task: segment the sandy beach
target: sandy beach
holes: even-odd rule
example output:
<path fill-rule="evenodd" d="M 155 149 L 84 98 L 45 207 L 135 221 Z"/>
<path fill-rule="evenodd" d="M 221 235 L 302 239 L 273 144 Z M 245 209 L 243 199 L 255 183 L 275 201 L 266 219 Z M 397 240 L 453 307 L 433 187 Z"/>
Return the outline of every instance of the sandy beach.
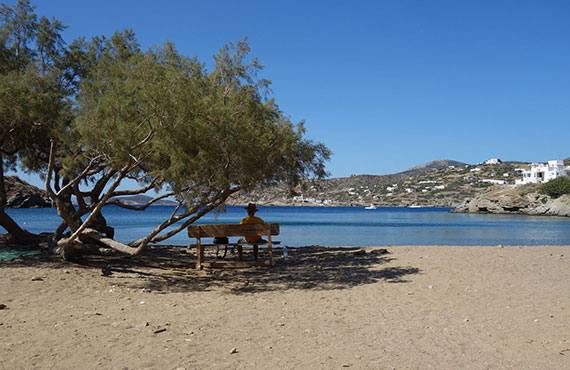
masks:
<path fill-rule="evenodd" d="M 290 249 L 290 259 L 286 263 L 277 249 L 277 267 L 194 271 L 194 255 L 181 247 L 151 247 L 141 258 L 88 256 L 78 264 L 64 263 L 49 255 L 32 256 L 0 263 L 0 304 L 7 306 L 0 311 L 0 369 L 415 369 L 570 369 L 570 246 L 530 247 L 478 247 L 398 246 L 371 248 L 332 248 L 314 247 Z"/>

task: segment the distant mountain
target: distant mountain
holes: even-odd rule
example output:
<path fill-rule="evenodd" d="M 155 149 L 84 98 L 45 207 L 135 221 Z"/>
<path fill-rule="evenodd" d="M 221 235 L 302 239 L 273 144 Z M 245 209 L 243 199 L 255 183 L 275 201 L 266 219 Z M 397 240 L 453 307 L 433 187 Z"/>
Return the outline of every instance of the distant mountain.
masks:
<path fill-rule="evenodd" d="M 469 165 L 469 164 L 461 162 L 450 160 L 437 160 L 418 165 L 409 169 L 398 174 L 408 176 L 413 176 L 432 171 L 447 168 L 452 166 L 455 167 L 464 167 Z"/>
<path fill-rule="evenodd" d="M 133 206 L 144 205 L 154 198 L 153 197 L 142 195 L 136 195 L 132 196 L 127 196 L 112 198 L 118 200 L 123 203 L 129 205 L 135 205 Z M 177 202 L 162 199 L 152 204 L 155 205 L 164 205 L 177 206 Z"/>

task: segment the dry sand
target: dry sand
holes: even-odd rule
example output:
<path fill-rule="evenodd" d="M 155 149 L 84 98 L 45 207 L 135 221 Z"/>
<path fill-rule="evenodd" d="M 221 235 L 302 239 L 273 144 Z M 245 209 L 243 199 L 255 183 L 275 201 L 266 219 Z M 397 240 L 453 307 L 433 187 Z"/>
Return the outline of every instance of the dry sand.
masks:
<path fill-rule="evenodd" d="M 194 256 L 177 247 L 149 249 L 142 258 L 114 257 L 110 259 L 94 256 L 83 259 L 81 264 L 65 264 L 52 257 L 36 256 L 0 263 L 0 303 L 7 306 L 0 311 L 0 369 L 418 369 L 570 369 L 570 247 L 485 247 L 400 246 L 386 248 L 390 253 L 381 255 L 378 248 L 365 248 L 366 254 L 355 253 L 359 248 L 307 248 L 290 250 L 290 261 L 284 263 L 278 251 L 277 266 L 270 270 L 262 268 L 193 271 Z M 111 276 L 102 276 L 102 269 L 110 263 Z"/>

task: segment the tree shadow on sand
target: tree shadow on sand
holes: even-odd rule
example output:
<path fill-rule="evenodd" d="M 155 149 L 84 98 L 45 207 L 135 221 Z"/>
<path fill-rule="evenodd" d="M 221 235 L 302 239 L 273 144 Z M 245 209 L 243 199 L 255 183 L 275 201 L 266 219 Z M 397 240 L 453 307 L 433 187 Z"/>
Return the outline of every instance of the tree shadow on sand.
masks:
<path fill-rule="evenodd" d="M 396 267 L 393 262 L 398 261 L 387 249 L 375 248 L 364 249 L 355 247 L 321 247 L 317 246 L 289 249 L 289 260 L 284 262 L 280 248 L 274 249 L 276 264 L 274 268 L 258 267 L 239 269 L 207 269 L 200 271 L 194 269 L 196 259 L 194 251 L 188 253 L 184 247 L 172 246 L 149 246 L 141 257 L 130 257 L 121 255 L 107 256 L 87 255 L 82 257 L 74 267 L 98 270 L 115 284 L 131 288 L 146 289 L 161 293 L 219 290 L 234 294 L 242 294 L 281 290 L 339 290 L 384 281 L 391 283 L 405 283 L 408 276 L 422 272 L 417 267 Z M 207 260 L 216 261 L 215 250 L 207 250 Z M 260 249 L 260 260 L 267 259 L 267 250 Z M 54 269 L 67 265 L 52 259 Z M 244 259 L 251 259 L 251 251 L 244 251 Z M 228 253 L 226 260 L 235 260 L 238 256 Z M 33 263 L 33 258 L 29 258 L 26 263 Z M 11 265 L 18 265 L 18 262 L 12 261 Z"/>

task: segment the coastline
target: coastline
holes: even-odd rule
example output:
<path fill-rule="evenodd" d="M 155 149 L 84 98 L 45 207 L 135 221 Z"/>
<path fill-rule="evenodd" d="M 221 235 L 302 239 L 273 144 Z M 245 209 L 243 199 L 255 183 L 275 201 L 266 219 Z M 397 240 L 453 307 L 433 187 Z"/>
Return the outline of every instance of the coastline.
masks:
<path fill-rule="evenodd" d="M 566 369 L 570 353 L 569 314 L 570 300 L 570 246 L 498 247 L 398 246 L 357 248 L 317 247 L 290 248 L 290 261 L 285 263 L 278 252 L 277 265 L 274 269 L 192 270 L 193 254 L 182 253 L 183 248 L 154 248 L 138 259 L 89 257 L 80 264 L 65 264 L 46 255 L 29 257 L 0 264 L 0 304 L 7 305 L 0 313 L 0 334 L 5 339 L 0 346 L 0 366 L 12 369 L 41 368 L 77 369 L 98 368 L 246 369 L 287 368 L 305 369 L 326 368 L 475 368 Z M 111 276 L 101 276 L 101 269 L 108 265 L 112 268 Z"/>

